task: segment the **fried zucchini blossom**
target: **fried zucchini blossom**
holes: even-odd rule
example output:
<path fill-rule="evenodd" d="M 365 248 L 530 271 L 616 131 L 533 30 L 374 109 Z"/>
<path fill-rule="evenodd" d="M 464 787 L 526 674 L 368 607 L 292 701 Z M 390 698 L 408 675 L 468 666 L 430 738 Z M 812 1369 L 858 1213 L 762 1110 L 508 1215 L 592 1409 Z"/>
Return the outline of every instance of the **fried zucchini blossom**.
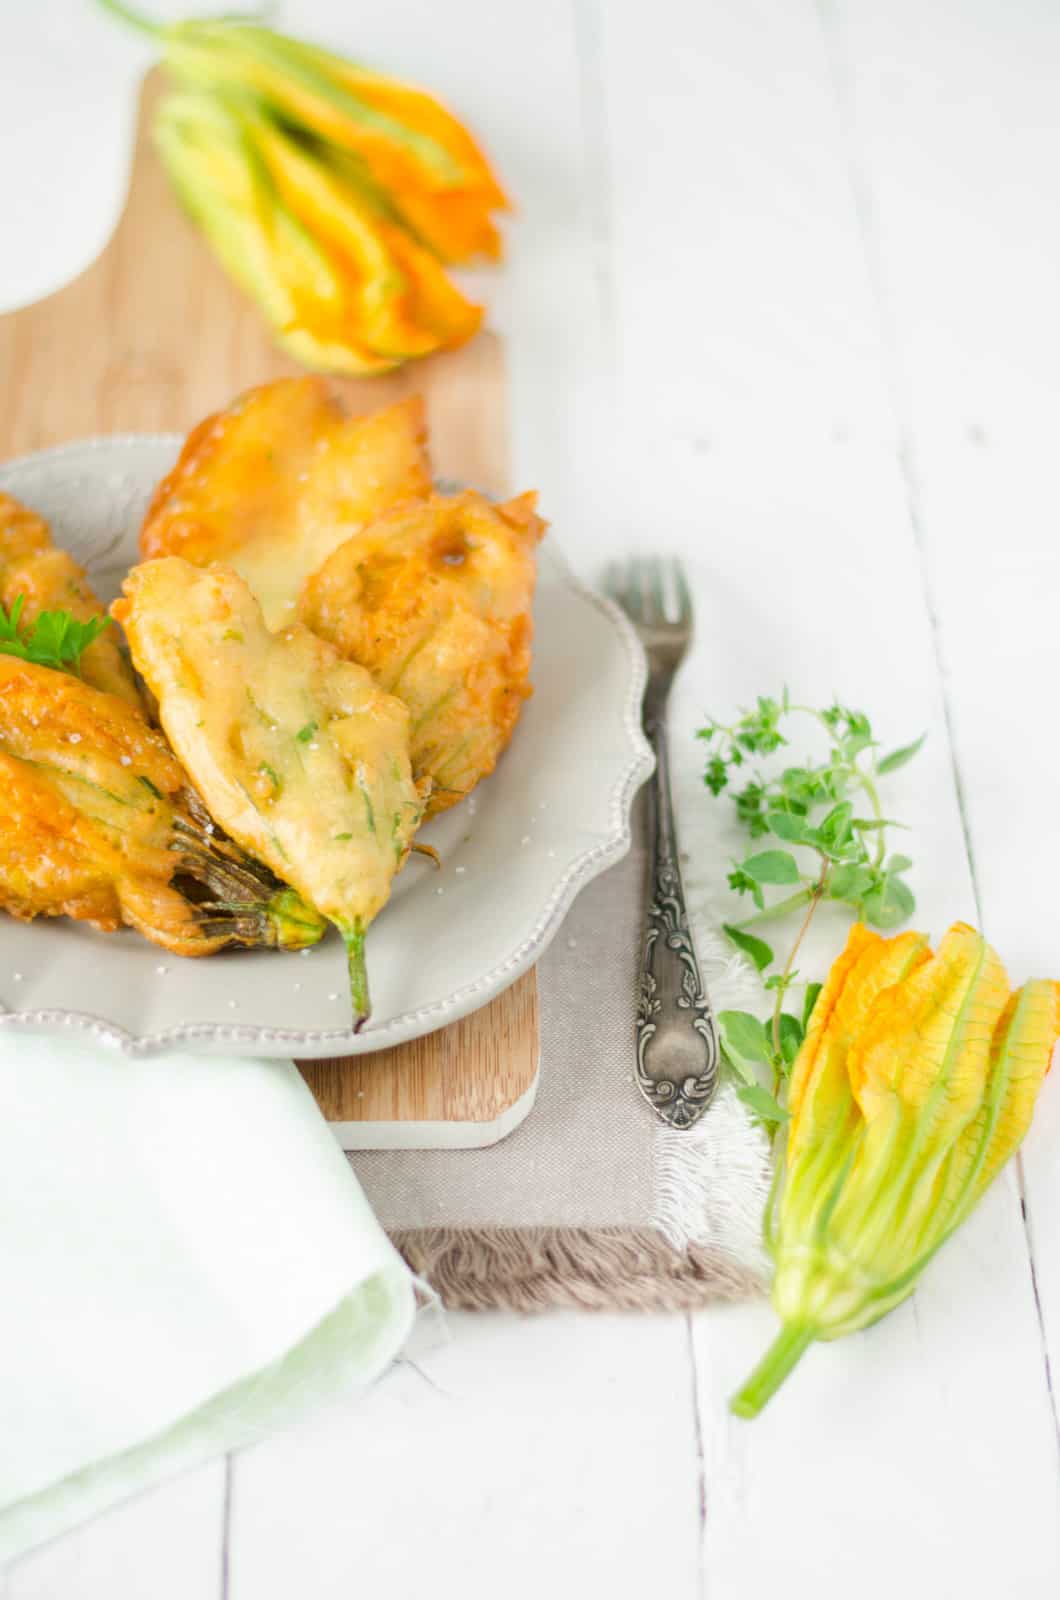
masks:
<path fill-rule="evenodd" d="M 0 654 L 0 906 L 14 916 L 67 915 L 109 932 L 127 924 L 176 956 L 205 956 L 228 946 L 260 946 L 295 949 L 318 942 L 326 924 L 296 893 L 217 830 L 164 739 L 126 699 L 96 688 L 68 673 Z"/>

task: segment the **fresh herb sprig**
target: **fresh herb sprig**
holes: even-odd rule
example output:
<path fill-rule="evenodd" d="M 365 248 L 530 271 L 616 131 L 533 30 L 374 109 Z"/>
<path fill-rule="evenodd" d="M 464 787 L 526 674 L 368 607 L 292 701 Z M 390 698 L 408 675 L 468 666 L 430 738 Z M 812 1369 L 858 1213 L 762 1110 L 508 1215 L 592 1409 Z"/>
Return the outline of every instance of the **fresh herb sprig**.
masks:
<path fill-rule="evenodd" d="M 108 625 L 110 619 L 103 615 L 81 623 L 65 611 L 43 611 L 32 624 L 23 629 L 19 626 L 26 596 L 19 594 L 8 611 L 0 603 L 0 654 L 8 654 L 48 668 L 67 671 L 80 676 L 80 659 L 83 653 Z"/>
<path fill-rule="evenodd" d="M 777 1097 L 802 1042 L 821 985 L 808 982 L 799 1013 L 784 1011 L 786 997 L 799 978 L 795 960 L 818 907 L 826 900 L 848 906 L 858 919 L 882 930 L 893 928 L 911 916 L 916 902 L 903 876 L 913 864 L 908 855 L 888 853 L 888 831 L 903 825 L 883 815 L 878 781 L 916 756 L 924 738 L 881 755 L 866 714 L 835 702 L 822 710 L 791 703 L 786 690 L 779 699 L 762 697 L 731 726 L 712 719 L 696 733 L 709 747 L 703 782 L 716 797 L 730 790 L 738 819 L 753 840 L 775 840 L 802 853 L 768 844 L 734 863 L 727 882 L 737 894 L 751 898 L 755 914 L 724 927 L 729 938 L 765 974 L 776 962 L 780 970 L 765 977 L 765 987 L 775 995 L 771 1015 L 765 1022 L 744 1011 L 723 1011 L 718 1019 L 724 1052 L 741 1081 L 739 1095 L 768 1127 L 778 1126 L 787 1116 Z M 758 763 L 789 747 L 789 719 L 808 719 L 828 737 L 828 752 L 823 762 L 784 766 L 777 776 L 765 776 Z M 755 931 L 762 923 L 802 910 L 798 933 L 782 961 Z M 760 1081 L 763 1067 L 772 1077 L 771 1091 Z M 767 901 L 768 890 L 784 889 L 782 896 Z"/>

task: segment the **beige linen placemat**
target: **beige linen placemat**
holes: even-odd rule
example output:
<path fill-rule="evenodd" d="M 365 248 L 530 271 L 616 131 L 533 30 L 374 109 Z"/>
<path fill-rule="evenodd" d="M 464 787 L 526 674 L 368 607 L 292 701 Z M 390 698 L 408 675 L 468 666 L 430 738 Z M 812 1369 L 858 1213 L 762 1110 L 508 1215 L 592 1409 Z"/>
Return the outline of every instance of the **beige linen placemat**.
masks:
<path fill-rule="evenodd" d="M 639 1095 L 633 1080 L 634 1019 L 641 945 L 646 863 L 641 816 L 635 813 L 631 855 L 583 890 L 539 968 L 542 1052 L 540 1087 L 533 1113 L 505 1141 L 484 1150 L 351 1152 L 350 1163 L 385 1229 L 409 1261 L 452 1307 L 537 1309 L 560 1305 L 607 1309 L 688 1308 L 713 1299 L 738 1297 L 761 1286 L 765 1271 L 760 1225 L 769 1181 L 767 1144 L 724 1077 L 710 1111 L 695 1128 L 681 1133 L 665 1128 Z M 690 917 L 703 973 L 717 1009 L 751 999 L 756 981 L 719 937 L 709 908 L 691 894 Z"/>

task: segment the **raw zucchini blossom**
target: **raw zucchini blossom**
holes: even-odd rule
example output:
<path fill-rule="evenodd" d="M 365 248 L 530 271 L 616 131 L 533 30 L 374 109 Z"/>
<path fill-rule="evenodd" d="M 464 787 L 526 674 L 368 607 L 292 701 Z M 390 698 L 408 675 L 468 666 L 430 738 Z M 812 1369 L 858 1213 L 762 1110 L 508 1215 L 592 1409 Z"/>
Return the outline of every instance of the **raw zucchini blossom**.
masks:
<path fill-rule="evenodd" d="M 388 370 L 407 359 L 460 344 L 477 330 L 482 314 L 449 279 L 442 264 L 500 257 L 501 242 L 491 214 L 507 207 L 506 198 L 474 138 L 437 100 L 416 89 L 297 40 L 239 19 L 195 20 L 164 26 L 152 24 L 115 0 L 100 0 L 104 7 L 153 36 L 179 88 L 161 103 L 154 135 L 175 189 L 231 276 L 258 301 L 282 346 L 310 367 L 356 375 Z"/>
<path fill-rule="evenodd" d="M 790 1079 L 787 1133 L 767 1217 L 765 1238 L 776 1263 L 772 1299 L 783 1325 L 773 1345 L 731 1404 L 738 1416 L 754 1417 L 777 1389 L 813 1340 L 835 1338 L 868 1326 L 909 1295 L 928 1260 L 963 1221 L 1025 1133 L 1060 1030 L 1060 985 L 1033 979 L 1013 994 L 997 954 L 975 929 L 956 923 L 933 956 L 924 937 L 911 931 L 888 940 L 857 924 L 818 998 Z"/>

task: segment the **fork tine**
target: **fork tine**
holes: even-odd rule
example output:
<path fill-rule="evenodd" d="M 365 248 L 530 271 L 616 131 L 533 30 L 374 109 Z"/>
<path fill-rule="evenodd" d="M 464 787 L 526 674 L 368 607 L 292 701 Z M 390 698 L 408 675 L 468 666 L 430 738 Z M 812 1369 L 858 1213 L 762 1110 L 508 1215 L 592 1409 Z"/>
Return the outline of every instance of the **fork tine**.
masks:
<path fill-rule="evenodd" d="M 603 574 L 602 587 L 605 593 L 612 599 L 621 605 L 624 601 L 623 570 L 619 563 L 612 561 L 606 567 Z"/>
<path fill-rule="evenodd" d="M 647 563 L 648 579 L 653 610 L 653 620 L 657 625 L 667 622 L 667 609 L 665 596 L 664 569 L 662 562 L 653 558 Z"/>
<path fill-rule="evenodd" d="M 640 625 L 644 620 L 643 588 L 641 578 L 641 563 L 639 559 L 631 559 L 626 566 L 626 578 L 623 603 L 630 617 Z"/>
<path fill-rule="evenodd" d="M 608 564 L 603 575 L 603 587 L 638 627 L 664 633 L 669 629 L 689 631 L 692 620 L 692 605 L 688 582 L 680 562 L 674 560 L 662 561 L 652 556 Z"/>
<path fill-rule="evenodd" d="M 641 601 L 641 619 L 646 626 L 653 626 L 661 620 L 661 611 L 658 602 L 657 563 L 649 559 L 637 559 L 634 563 L 636 578 L 636 585 Z"/>
<path fill-rule="evenodd" d="M 692 620 L 692 602 L 687 578 L 680 560 L 674 559 L 672 563 L 673 580 L 678 602 L 678 622 L 684 626 Z"/>
<path fill-rule="evenodd" d="M 615 597 L 630 618 L 638 625 L 643 621 L 643 614 L 642 592 L 639 573 L 639 563 L 632 559 L 615 566 L 617 584 Z"/>

